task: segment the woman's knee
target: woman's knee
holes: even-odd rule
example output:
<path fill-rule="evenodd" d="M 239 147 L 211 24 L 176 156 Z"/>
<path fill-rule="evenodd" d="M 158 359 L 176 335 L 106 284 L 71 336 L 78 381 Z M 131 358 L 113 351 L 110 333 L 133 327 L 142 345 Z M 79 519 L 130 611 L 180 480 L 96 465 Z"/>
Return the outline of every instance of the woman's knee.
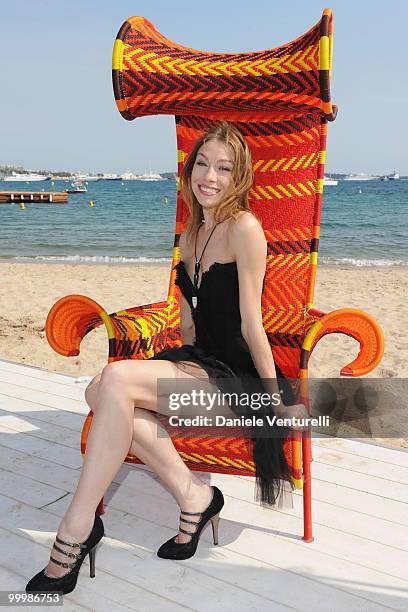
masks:
<path fill-rule="evenodd" d="M 99 383 L 100 383 L 101 374 L 100 373 L 94 377 L 90 382 L 84 392 L 85 400 L 92 410 L 93 409 L 96 399 L 98 392 Z"/>
<path fill-rule="evenodd" d="M 114 393 L 119 392 L 122 396 L 126 396 L 136 401 L 143 396 L 143 376 L 137 361 L 124 360 L 122 361 L 112 362 L 106 365 L 101 373 L 100 386 L 101 392 L 105 392 Z"/>

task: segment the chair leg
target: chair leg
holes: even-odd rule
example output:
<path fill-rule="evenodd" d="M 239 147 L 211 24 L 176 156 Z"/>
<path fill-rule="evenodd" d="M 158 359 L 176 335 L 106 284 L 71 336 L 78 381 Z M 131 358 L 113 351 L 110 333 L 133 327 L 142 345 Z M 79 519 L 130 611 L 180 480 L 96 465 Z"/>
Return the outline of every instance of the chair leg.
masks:
<path fill-rule="evenodd" d="M 311 463 L 312 459 L 311 452 L 311 441 L 310 434 L 304 433 L 302 437 L 303 476 L 304 480 L 303 493 L 303 506 L 304 528 L 304 534 L 302 538 L 307 543 L 313 542 L 314 538 L 312 534 L 312 511 L 311 488 Z"/>

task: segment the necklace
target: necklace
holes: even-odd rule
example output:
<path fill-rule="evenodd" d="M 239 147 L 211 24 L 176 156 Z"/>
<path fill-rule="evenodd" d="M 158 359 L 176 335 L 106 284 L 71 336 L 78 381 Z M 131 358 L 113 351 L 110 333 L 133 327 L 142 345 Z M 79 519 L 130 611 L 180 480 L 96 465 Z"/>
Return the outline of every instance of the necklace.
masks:
<path fill-rule="evenodd" d="M 192 302 L 194 310 L 197 306 L 198 296 L 198 283 L 199 273 L 201 265 L 201 261 L 205 250 L 212 235 L 215 229 L 219 223 L 216 223 L 210 234 L 210 235 L 206 242 L 202 251 L 199 259 L 197 259 L 197 251 L 196 253 L 198 235 L 201 225 L 197 230 L 195 242 L 195 267 L 193 283 L 194 287 L 195 295 L 192 296 Z"/>

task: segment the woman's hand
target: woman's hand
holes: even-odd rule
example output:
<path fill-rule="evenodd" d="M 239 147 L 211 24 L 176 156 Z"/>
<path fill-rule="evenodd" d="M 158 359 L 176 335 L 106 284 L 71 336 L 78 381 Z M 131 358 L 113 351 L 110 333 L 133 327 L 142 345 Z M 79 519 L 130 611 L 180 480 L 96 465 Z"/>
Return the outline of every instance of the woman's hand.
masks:
<path fill-rule="evenodd" d="M 302 404 L 297 404 L 289 406 L 286 406 L 281 403 L 280 405 L 275 408 L 275 413 L 278 418 L 301 419 L 305 419 L 311 416 L 308 411 L 306 407 Z M 291 425 L 291 428 L 296 431 L 302 432 L 308 429 L 308 425 Z"/>

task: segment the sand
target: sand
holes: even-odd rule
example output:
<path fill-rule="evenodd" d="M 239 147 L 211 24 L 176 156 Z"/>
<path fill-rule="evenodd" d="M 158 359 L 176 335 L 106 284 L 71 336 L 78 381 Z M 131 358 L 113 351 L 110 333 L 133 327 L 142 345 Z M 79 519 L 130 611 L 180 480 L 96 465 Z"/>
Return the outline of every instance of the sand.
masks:
<path fill-rule="evenodd" d="M 164 300 L 167 296 L 170 264 L 144 265 L 100 265 L 21 263 L 1 263 L 0 326 L 0 359 L 21 363 L 75 376 L 94 376 L 107 364 L 107 336 L 103 327 L 93 331 L 82 342 L 80 356 L 68 358 L 58 355 L 48 344 L 45 334 L 45 323 L 48 311 L 57 300 L 69 294 L 81 294 L 91 297 L 109 312 Z M 405 332 L 408 326 L 408 310 L 406 306 L 408 291 L 408 267 L 377 268 L 337 267 L 319 266 L 315 292 L 314 307 L 326 312 L 345 307 L 365 310 L 375 318 L 382 328 L 385 339 L 385 352 L 382 363 L 368 376 L 378 378 L 406 378 L 408 373 L 408 339 Z M 353 360 L 358 352 L 358 343 L 344 335 L 334 334 L 321 339 L 312 356 L 309 371 L 311 377 L 338 378 L 340 368 Z M 408 446 L 408 440 L 394 440 L 390 443 Z"/>

